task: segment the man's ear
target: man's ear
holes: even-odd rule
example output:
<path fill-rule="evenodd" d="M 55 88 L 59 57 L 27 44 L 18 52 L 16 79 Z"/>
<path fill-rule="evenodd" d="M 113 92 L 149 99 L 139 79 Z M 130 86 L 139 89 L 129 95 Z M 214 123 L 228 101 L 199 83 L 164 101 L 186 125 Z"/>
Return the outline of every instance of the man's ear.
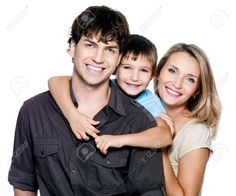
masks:
<path fill-rule="evenodd" d="M 76 47 L 76 44 L 72 39 L 69 44 L 69 47 L 68 52 L 72 59 L 73 57 L 74 59 L 74 55 Z"/>
<path fill-rule="evenodd" d="M 122 54 L 120 54 L 118 58 L 118 65 L 117 63 L 116 68 L 120 65 L 122 56 Z"/>

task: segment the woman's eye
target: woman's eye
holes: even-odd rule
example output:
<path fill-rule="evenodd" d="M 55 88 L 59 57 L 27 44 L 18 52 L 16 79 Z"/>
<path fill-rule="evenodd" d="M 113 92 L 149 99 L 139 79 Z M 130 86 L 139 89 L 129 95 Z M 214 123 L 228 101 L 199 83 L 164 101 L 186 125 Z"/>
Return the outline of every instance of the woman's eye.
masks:
<path fill-rule="evenodd" d="M 187 78 L 188 81 L 192 83 L 195 83 L 195 80 L 192 78 Z"/>

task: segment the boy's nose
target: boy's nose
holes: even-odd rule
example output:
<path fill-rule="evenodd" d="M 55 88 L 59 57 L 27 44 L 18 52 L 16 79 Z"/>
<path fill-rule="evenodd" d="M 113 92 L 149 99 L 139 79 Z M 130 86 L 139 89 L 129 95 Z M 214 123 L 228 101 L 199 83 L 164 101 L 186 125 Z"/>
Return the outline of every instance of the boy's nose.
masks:
<path fill-rule="evenodd" d="M 139 75 L 138 71 L 133 71 L 132 76 L 132 80 L 134 81 L 138 81 L 139 79 Z"/>

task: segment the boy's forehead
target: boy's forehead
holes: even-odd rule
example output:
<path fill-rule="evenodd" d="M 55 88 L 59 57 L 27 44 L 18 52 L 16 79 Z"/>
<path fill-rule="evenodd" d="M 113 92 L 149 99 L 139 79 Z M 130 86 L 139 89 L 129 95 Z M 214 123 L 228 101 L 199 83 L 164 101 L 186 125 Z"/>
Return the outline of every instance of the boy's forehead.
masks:
<path fill-rule="evenodd" d="M 131 52 L 130 52 L 128 53 L 124 56 L 123 55 L 122 60 L 126 60 L 139 61 L 146 61 L 150 63 L 152 62 L 149 62 L 149 57 L 147 55 L 139 54 L 137 55 Z"/>
<path fill-rule="evenodd" d="M 122 57 L 121 62 L 122 64 L 126 64 L 126 63 L 130 64 L 143 66 L 148 67 L 152 69 L 154 68 L 153 65 L 153 64 L 148 57 L 148 56 L 140 54 L 138 55 L 136 55 L 132 53 L 127 53 L 126 55 Z"/>

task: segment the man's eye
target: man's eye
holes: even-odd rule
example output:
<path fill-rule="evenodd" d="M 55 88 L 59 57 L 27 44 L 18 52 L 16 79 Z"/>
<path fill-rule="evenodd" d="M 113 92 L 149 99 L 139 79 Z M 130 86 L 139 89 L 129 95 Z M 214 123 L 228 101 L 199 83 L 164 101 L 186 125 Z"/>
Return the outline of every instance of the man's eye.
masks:
<path fill-rule="evenodd" d="M 108 53 L 113 54 L 115 54 L 119 51 L 115 48 L 107 48 Z"/>
<path fill-rule="evenodd" d="M 175 70 L 173 68 L 169 68 L 168 71 L 171 73 L 175 73 Z"/>
<path fill-rule="evenodd" d="M 85 43 L 85 46 L 88 47 L 93 47 L 93 44 L 89 43 Z"/>

